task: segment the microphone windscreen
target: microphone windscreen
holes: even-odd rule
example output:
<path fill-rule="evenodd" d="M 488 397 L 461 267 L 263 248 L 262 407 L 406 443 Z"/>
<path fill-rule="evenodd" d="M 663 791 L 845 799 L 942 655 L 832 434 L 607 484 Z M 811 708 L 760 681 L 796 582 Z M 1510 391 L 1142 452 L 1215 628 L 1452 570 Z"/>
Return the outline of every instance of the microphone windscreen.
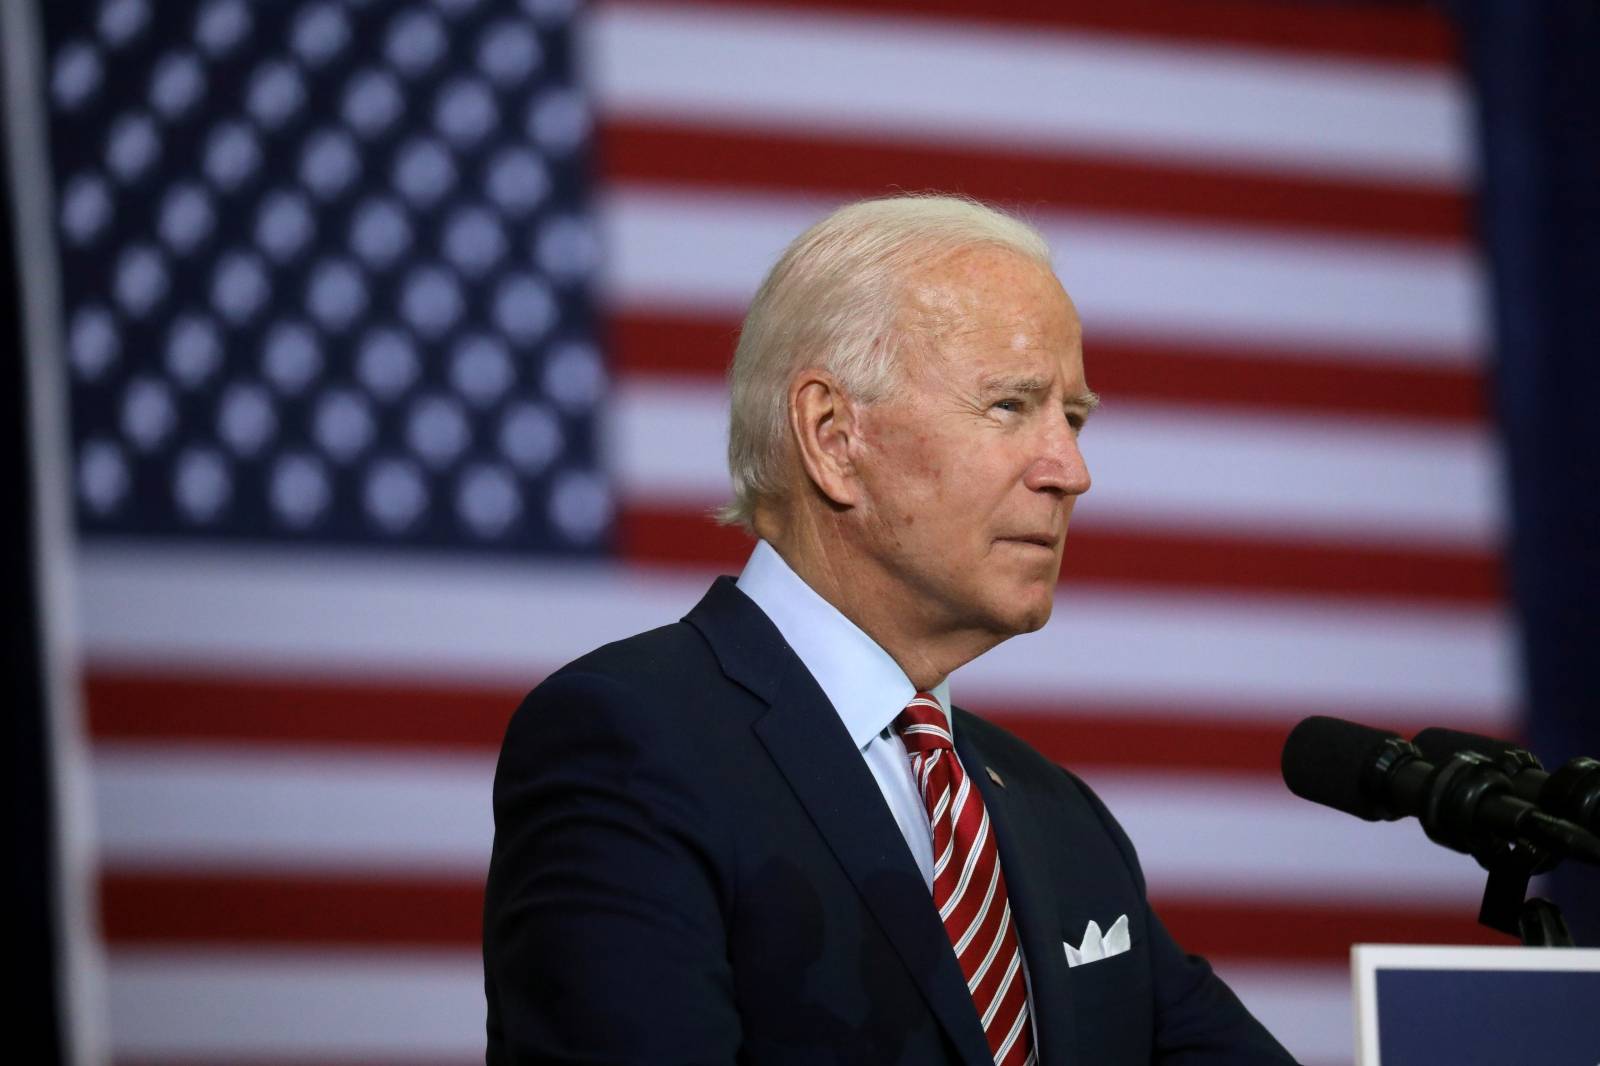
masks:
<path fill-rule="evenodd" d="M 1363 783 L 1369 768 L 1377 762 L 1386 744 L 1402 739 L 1396 734 L 1327 716 L 1313 716 L 1303 720 L 1291 731 L 1284 744 L 1281 762 L 1283 778 L 1290 791 L 1302 798 L 1331 807 L 1370 821 L 1383 820 L 1386 810 L 1376 797 L 1369 798 L 1363 791 Z"/>
<path fill-rule="evenodd" d="M 1519 746 L 1511 742 L 1451 729 L 1434 727 L 1423 730 L 1416 735 L 1413 742 L 1427 761 L 1436 764 L 1448 762 L 1451 757 L 1462 752 L 1475 752 L 1497 759 L 1510 752 L 1520 750 Z"/>

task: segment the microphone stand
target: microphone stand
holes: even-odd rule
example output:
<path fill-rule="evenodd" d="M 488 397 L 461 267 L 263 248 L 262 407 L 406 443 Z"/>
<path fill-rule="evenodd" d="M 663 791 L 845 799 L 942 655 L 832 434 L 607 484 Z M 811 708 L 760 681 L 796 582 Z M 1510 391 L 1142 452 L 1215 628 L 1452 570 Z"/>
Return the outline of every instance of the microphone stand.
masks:
<path fill-rule="evenodd" d="M 1480 924 L 1508 935 L 1519 937 L 1525 947 L 1574 947 L 1574 942 L 1558 906 L 1543 898 L 1526 898 L 1530 877 L 1553 868 L 1560 861 L 1546 850 L 1525 840 L 1493 840 L 1472 852 L 1473 857 L 1489 872 L 1478 918 Z"/>

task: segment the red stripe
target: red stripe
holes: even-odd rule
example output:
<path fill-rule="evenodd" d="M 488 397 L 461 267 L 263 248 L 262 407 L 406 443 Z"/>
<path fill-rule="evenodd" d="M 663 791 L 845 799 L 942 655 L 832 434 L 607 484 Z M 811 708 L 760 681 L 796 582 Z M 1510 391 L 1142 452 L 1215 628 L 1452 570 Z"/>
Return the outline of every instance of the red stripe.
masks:
<path fill-rule="evenodd" d="M 107 870 L 101 874 L 101 913 L 105 940 L 115 945 L 233 943 L 413 947 L 455 947 L 479 943 L 482 933 L 483 885 L 477 880 L 432 878 L 408 872 L 402 880 L 362 877 L 164 873 Z"/>
<path fill-rule="evenodd" d="M 116 740 L 285 744 L 333 747 L 496 750 L 522 693 L 511 689 L 476 689 L 469 687 L 310 680 L 236 674 L 110 670 L 91 667 L 86 673 L 85 692 L 90 733 L 98 740 Z M 529 677 L 529 687 L 540 679 Z"/>
<path fill-rule="evenodd" d="M 197 742 L 357 748 L 363 750 L 497 750 L 507 721 L 522 697 L 520 690 L 420 685 L 388 685 L 261 676 L 148 671 L 92 667 L 85 680 L 89 726 L 95 740 L 171 743 Z M 1182 715 L 1163 707 L 1097 707 L 1074 701 L 1067 704 L 976 708 L 986 718 L 1016 733 L 1050 759 L 1075 768 L 1163 769 L 1189 773 L 1277 775 L 1279 754 L 1289 727 L 1287 719 L 1265 720 L 1242 715 L 1237 708 L 1189 706 Z M 1372 725 L 1404 731 L 1405 723 L 1368 715 Z M 1435 723 L 1451 722 L 1448 708 L 1440 708 Z M 1307 707 L 1303 713 L 1338 710 Z"/>
<path fill-rule="evenodd" d="M 1445 549 L 1371 548 L 1328 542 L 1287 542 L 1250 536 L 1160 532 L 1096 527 L 1070 537 L 1063 563 L 1063 581 L 1240 592 L 1306 594 L 1329 598 L 1370 597 L 1486 605 L 1501 601 L 1499 560 L 1491 553 Z"/>
<path fill-rule="evenodd" d="M 1335 961 L 1347 964 L 1350 944 L 1358 942 L 1513 945 L 1511 939 L 1477 924 L 1469 907 L 1452 910 L 1437 907 L 1392 905 L 1359 907 L 1322 903 L 1274 903 L 1267 906 L 1252 900 L 1199 899 L 1171 896 L 1154 901 L 1163 922 L 1185 949 L 1206 955 L 1244 961 Z"/>
<path fill-rule="evenodd" d="M 306 876 L 270 873 L 227 875 L 161 873 L 112 869 L 101 874 L 101 907 L 106 939 L 115 946 L 281 945 L 476 949 L 481 937 L 482 884 L 478 879 L 453 879 Z M 1359 941 L 1431 943 L 1507 943 L 1506 938 L 1476 926 L 1470 913 L 1425 906 L 1338 905 L 1173 896 L 1157 901 L 1163 920 L 1187 950 L 1237 961 L 1346 962 L 1349 944 Z"/>
<path fill-rule="evenodd" d="M 1341 709 L 1302 708 L 1278 721 L 1241 716 L 1234 708 L 1190 705 L 1183 716 L 1164 708 L 1104 708 L 1067 705 L 1049 707 L 974 708 L 983 718 L 1016 734 L 1052 761 L 1075 770 L 1157 770 L 1188 774 L 1214 773 L 1279 778 L 1281 750 L 1294 718 L 1314 713 L 1341 714 Z M 1433 713 L 1409 714 L 1404 718 L 1362 713 L 1365 724 L 1405 734 L 1417 731 L 1417 721 L 1444 722 L 1458 720 L 1448 707 Z"/>
<path fill-rule="evenodd" d="M 597 145 L 602 176 L 609 181 L 657 182 L 847 199 L 925 189 L 963 193 L 985 201 L 1010 204 L 1031 215 L 1050 210 L 1128 213 L 1155 219 L 1459 242 L 1468 240 L 1468 197 L 1456 188 L 1340 178 L 1276 175 L 1242 168 L 1180 163 L 1160 164 L 1089 152 L 894 142 L 859 135 L 780 132 L 769 129 L 710 128 L 612 117 L 599 127 Z"/>
<path fill-rule="evenodd" d="M 987 990 L 982 986 L 988 982 L 988 974 L 973 995 L 981 1019 L 984 1014 L 992 1012 L 985 1030 L 991 1053 L 996 1052 L 1017 1018 L 1025 1009 L 1027 992 L 1020 954 L 1013 943 L 1002 949 L 999 965 L 991 973 L 995 979 L 995 989 Z"/>
<path fill-rule="evenodd" d="M 1460 549 L 1413 549 L 1397 546 L 1367 547 L 1331 542 L 1297 542 L 1239 535 L 1167 532 L 1098 526 L 1069 533 L 1061 578 L 1075 588 L 1090 583 L 1126 588 L 1303 595 L 1341 599 L 1384 599 L 1487 606 L 1502 601 L 1500 562 L 1494 554 Z M 631 562 L 667 566 L 696 565 L 737 572 L 750 552 L 751 540 L 738 529 L 718 525 L 705 513 L 631 504 L 620 511 L 616 531 L 618 550 Z"/>
<path fill-rule="evenodd" d="M 947 905 L 952 907 L 944 923 L 947 933 L 953 942 L 964 934 L 978 916 L 998 862 L 998 852 L 991 837 L 992 826 L 985 824 L 985 812 L 976 788 L 970 788 L 957 820 L 952 818 L 960 786 L 952 781 L 951 786 L 955 791 L 945 820 L 950 822 L 955 842 L 952 857 L 933 885 L 933 898 L 942 911 Z M 942 790 L 943 784 L 936 783 L 935 790 Z M 935 781 L 939 783 L 941 775 L 935 774 Z M 981 829 L 984 840 L 977 840 Z M 936 831 L 935 848 L 939 846 Z"/>
<path fill-rule="evenodd" d="M 1369 353 L 1354 356 L 1331 352 L 1295 352 L 1278 356 L 1242 354 L 1235 348 L 1113 338 L 1099 340 L 1090 335 L 1085 355 L 1095 389 L 1111 400 L 1140 400 L 1238 408 L 1253 411 L 1392 417 L 1458 424 L 1483 424 L 1487 411 L 1481 374 L 1474 366 L 1418 364 L 1399 355 L 1386 360 Z M 623 376 L 665 376 L 722 380 L 732 357 L 741 325 L 736 318 L 703 318 L 641 309 L 615 315 L 604 326 L 615 369 Z"/>
<path fill-rule="evenodd" d="M 1482 425 L 1489 417 L 1481 373 L 1476 366 L 1416 364 L 1399 357 L 1389 360 L 1335 353 L 1290 353 L 1274 358 L 1239 353 L 1238 349 L 1119 339 L 1096 340 L 1091 336 L 1086 347 L 1096 388 L 1107 397 L 1231 407 L 1251 410 L 1303 412 L 1330 415 L 1362 415 Z"/>
<path fill-rule="evenodd" d="M 964 0 L 762 0 L 702 0 L 746 11 L 761 7 L 775 10 L 938 18 L 1029 27 L 1115 33 L 1187 44 L 1210 44 L 1295 52 L 1309 55 L 1436 64 L 1455 64 L 1459 55 L 1459 42 L 1448 21 L 1422 2 L 1382 3 L 1345 1 L 1333 3 L 1284 3 L 1279 0 L 1118 0 L 999 0 L 979 8 Z"/>

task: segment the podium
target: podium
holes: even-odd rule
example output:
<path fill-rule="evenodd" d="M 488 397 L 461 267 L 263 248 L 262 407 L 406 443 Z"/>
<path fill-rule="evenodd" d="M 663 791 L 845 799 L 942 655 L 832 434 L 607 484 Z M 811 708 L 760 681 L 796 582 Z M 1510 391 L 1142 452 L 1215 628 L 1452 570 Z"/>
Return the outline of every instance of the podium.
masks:
<path fill-rule="evenodd" d="M 1375 945 L 1352 946 L 1357 1066 L 1597 1066 L 1600 1062 L 1600 949 Z"/>

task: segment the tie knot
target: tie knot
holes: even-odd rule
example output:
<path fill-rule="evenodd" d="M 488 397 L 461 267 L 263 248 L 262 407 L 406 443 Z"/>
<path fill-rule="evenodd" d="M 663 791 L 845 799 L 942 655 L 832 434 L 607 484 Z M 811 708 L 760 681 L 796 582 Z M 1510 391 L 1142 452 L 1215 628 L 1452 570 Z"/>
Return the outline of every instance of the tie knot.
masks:
<path fill-rule="evenodd" d="M 910 752 L 915 754 L 954 748 L 947 720 L 937 699 L 928 693 L 918 693 L 896 719 L 894 725 Z"/>

